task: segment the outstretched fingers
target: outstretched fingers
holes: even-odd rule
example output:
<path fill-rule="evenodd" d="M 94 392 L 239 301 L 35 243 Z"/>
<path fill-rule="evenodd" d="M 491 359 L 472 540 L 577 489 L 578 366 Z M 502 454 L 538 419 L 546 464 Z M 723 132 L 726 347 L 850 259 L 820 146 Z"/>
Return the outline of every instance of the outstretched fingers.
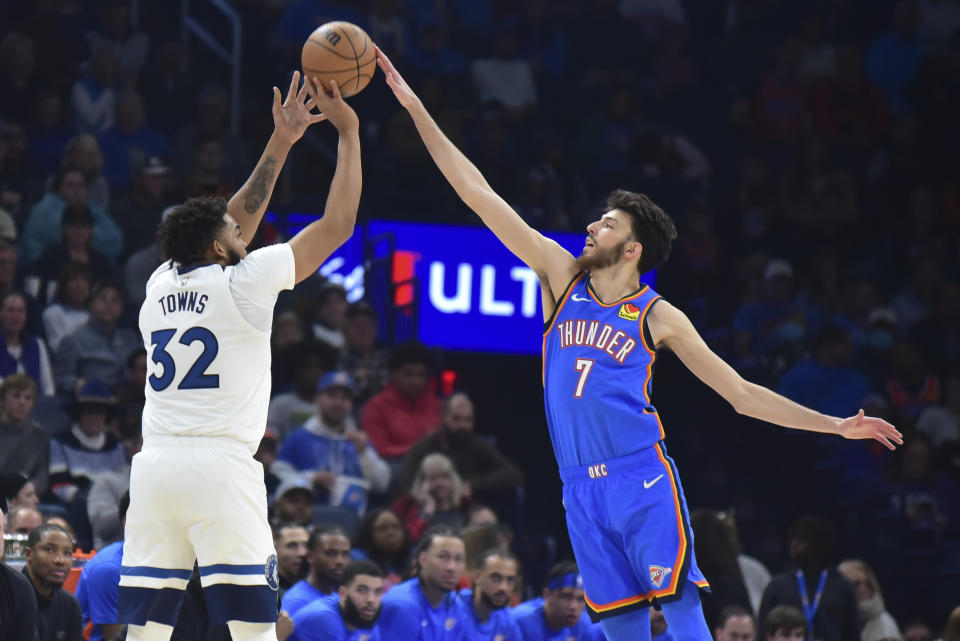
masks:
<path fill-rule="evenodd" d="M 284 102 L 284 106 L 287 106 L 293 98 L 293 97 L 297 95 L 297 89 L 300 83 L 300 75 L 299 71 L 294 71 L 292 75 L 290 85 Z"/>

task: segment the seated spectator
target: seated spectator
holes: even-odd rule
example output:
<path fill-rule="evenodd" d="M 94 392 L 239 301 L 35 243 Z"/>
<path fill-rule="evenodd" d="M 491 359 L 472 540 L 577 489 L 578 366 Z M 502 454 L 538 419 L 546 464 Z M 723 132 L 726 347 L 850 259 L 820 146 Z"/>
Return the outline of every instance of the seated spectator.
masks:
<path fill-rule="evenodd" d="M 931 442 L 936 449 L 945 446 L 952 449 L 960 444 L 960 368 L 949 375 L 945 382 L 944 389 L 944 404 L 927 408 L 919 416 L 916 427 L 918 431 L 924 434 Z"/>
<path fill-rule="evenodd" d="M 348 372 L 353 378 L 356 384 L 355 402 L 357 407 L 362 407 L 373 396 L 382 390 L 387 381 L 387 352 L 376 346 L 378 331 L 378 316 L 374 308 L 367 302 L 361 301 L 347 307 L 345 323 L 342 330 L 344 338 L 344 351 L 340 363 L 340 368 Z"/>
<path fill-rule="evenodd" d="M 475 416 L 473 401 L 464 393 L 455 393 L 445 400 L 443 409 L 442 425 L 440 429 L 424 437 L 411 447 L 403 459 L 403 465 L 398 484 L 401 489 L 409 489 L 422 460 L 431 453 L 442 453 L 452 461 L 455 469 L 463 481 L 461 489 L 463 498 L 511 489 L 523 484 L 523 475 L 520 469 L 495 448 L 488 440 L 474 432 Z"/>
<path fill-rule="evenodd" d="M 537 103 L 537 93 L 531 61 L 520 53 L 520 34 L 515 26 L 504 25 L 494 31 L 492 56 L 475 60 L 471 63 L 471 74 L 475 90 L 482 103 L 497 103 L 519 116 L 535 108 Z"/>
<path fill-rule="evenodd" d="M 61 267 L 56 283 L 54 301 L 44 309 L 42 315 L 47 341 L 55 353 L 63 338 L 89 321 L 90 315 L 88 301 L 93 279 L 93 274 L 89 266 L 79 262 L 69 261 Z"/>
<path fill-rule="evenodd" d="M 519 569 L 517 561 L 513 554 L 507 550 L 499 549 L 490 549 L 483 554 L 471 588 L 462 589 L 458 594 L 463 609 L 467 615 L 461 621 L 466 629 L 465 638 L 472 639 L 520 639 L 520 632 L 506 608 L 510 604 L 518 582 Z"/>
<path fill-rule="evenodd" d="M 183 184 L 183 190 L 185 197 L 207 196 L 220 197 L 228 199 L 237 191 L 237 186 L 223 176 L 224 161 L 223 144 L 221 137 L 215 134 L 209 134 L 197 138 L 194 143 L 193 166 L 193 172 Z"/>
<path fill-rule="evenodd" d="M 0 561 L 0 592 L 4 595 L 5 601 L 2 611 L 4 616 L 0 621 L 0 638 L 9 639 L 35 639 L 38 627 L 38 605 L 32 585 L 29 580 L 11 568 L 5 562 Z M 4 558 L 4 535 L 7 531 L 6 513 L 0 509 L 0 559 Z"/>
<path fill-rule="evenodd" d="M 450 528 L 440 526 L 426 531 L 418 546 L 415 558 L 415 576 L 389 590 L 384 597 L 380 625 L 384 639 L 416 639 L 425 637 L 439 641 L 449 641 L 462 638 L 466 613 L 455 591 L 464 569 L 464 547 L 462 539 Z"/>
<path fill-rule="evenodd" d="M 186 46 L 178 37 L 173 37 L 157 46 L 151 53 L 152 62 L 146 70 L 140 84 L 146 104 L 151 106 L 151 124 L 167 136 L 172 137 L 178 128 L 187 122 L 194 108 L 195 91 L 188 66 L 184 64 Z"/>
<path fill-rule="evenodd" d="M 907 91 L 916 75 L 921 60 L 924 54 L 924 43 L 918 32 L 919 15 L 916 2 L 897 2 L 891 30 L 875 38 L 867 50 L 866 65 L 867 73 L 872 81 L 883 90 L 895 109 L 901 111 L 907 107 Z"/>
<path fill-rule="evenodd" d="M 107 208 L 110 202 L 110 193 L 109 186 L 102 174 L 103 168 L 103 157 L 98 141 L 92 134 L 82 133 L 73 137 L 67 144 L 61 162 L 61 167 L 80 170 L 85 176 L 87 187 L 87 204 L 102 208 Z M 50 191 L 54 175 L 47 180 L 46 190 Z"/>
<path fill-rule="evenodd" d="M 743 553 L 739 535 L 739 530 L 733 509 L 718 513 L 719 522 L 724 528 L 730 541 L 737 553 L 737 560 L 750 600 L 751 610 L 754 614 L 758 613 L 763 592 L 771 579 L 771 574 L 763 564 L 755 558 Z"/>
<path fill-rule="evenodd" d="M 442 74 L 448 76 L 454 76 L 465 71 L 467 67 L 466 61 L 462 53 L 451 48 L 448 44 L 448 29 L 445 19 L 436 12 L 431 12 L 422 16 L 417 25 L 415 46 L 410 47 L 407 57 L 412 67 L 425 75 L 431 75 Z"/>
<path fill-rule="evenodd" d="M 366 434 L 356 429 L 351 413 L 354 384 L 349 375 L 341 371 L 333 371 L 324 375 L 317 384 L 316 404 L 317 413 L 300 428 L 289 434 L 283 441 L 274 470 L 281 479 L 295 477 L 309 482 L 327 503 L 362 512 L 367 505 L 366 486 L 377 492 L 384 492 L 389 485 L 390 469 L 369 443 Z"/>
<path fill-rule="evenodd" d="M 462 482 L 449 458 L 442 454 L 434 453 L 424 458 L 414 479 L 409 493 L 398 497 L 390 508 L 400 517 L 411 540 L 418 541 L 423 531 L 432 525 L 442 524 L 454 528 L 462 527 L 465 516 L 465 510 L 470 507 L 471 499 L 463 497 Z"/>
<path fill-rule="evenodd" d="M 715 641 L 755 641 L 755 623 L 752 614 L 747 610 L 738 606 L 730 606 L 720 611 L 714 629 Z"/>
<path fill-rule="evenodd" d="M 915 620 L 907 623 L 903 629 L 903 637 L 904 641 L 933 641 L 934 637 L 933 633 L 929 625 L 921 621 Z"/>
<path fill-rule="evenodd" d="M 831 416 L 851 416 L 856 414 L 872 391 L 866 378 L 851 365 L 853 346 L 849 332 L 841 326 L 832 325 L 825 328 L 818 335 L 813 348 L 813 358 L 798 362 L 785 373 L 777 388 L 778 392 L 796 402 Z"/>
<path fill-rule="evenodd" d="M 115 436 L 106 431 L 108 414 L 115 404 L 108 386 L 101 381 L 91 379 L 84 383 L 78 390 L 74 407 L 74 421 L 69 430 L 53 435 L 50 444 L 50 488 L 54 495 L 66 505 L 78 500 L 83 501 L 83 512 L 85 515 L 87 494 L 96 475 L 113 472 L 127 463 L 123 446 Z"/>
<path fill-rule="evenodd" d="M 36 72 L 36 47 L 33 39 L 23 33 L 9 32 L 0 41 L 0 63 L 3 72 L 0 76 L 0 118 L 22 122 L 28 121 L 32 110 L 32 101 L 43 85 Z"/>
<path fill-rule="evenodd" d="M 35 508 L 39 505 L 39 498 L 35 486 L 25 474 L 1 474 L 0 479 L 0 510 L 6 513 L 23 506 Z"/>
<path fill-rule="evenodd" d="M 343 582 L 337 593 L 329 599 L 317 600 L 301 609 L 293 618 L 293 625 L 298 641 L 347 641 L 351 639 L 381 639 L 378 622 L 382 609 L 382 598 L 385 591 L 382 571 L 374 564 L 368 561 L 352 561 L 343 572 Z"/>
<path fill-rule="evenodd" d="M 579 641 L 592 641 L 599 638 L 599 627 L 591 623 L 585 612 L 584 592 L 578 569 L 573 561 L 561 561 L 553 566 L 546 575 L 542 596 L 522 603 L 510 611 L 511 618 L 520 631 L 520 637 L 525 640 L 542 641 L 557 638 Z"/>
<path fill-rule="evenodd" d="M 7 520 L 7 531 L 16 534 L 28 534 L 33 530 L 43 524 L 43 517 L 37 507 L 21 506 L 10 510 Z"/>
<path fill-rule="evenodd" d="M 90 320 L 62 340 L 55 358 L 55 373 L 58 389 L 65 394 L 71 394 L 79 381 L 96 379 L 104 382 L 109 386 L 123 381 L 125 361 L 131 353 L 144 347 L 140 336 L 131 329 L 119 325 L 124 306 L 122 291 L 117 283 L 107 281 L 95 284 L 90 299 Z"/>
<path fill-rule="evenodd" d="M 346 291 L 342 285 L 328 281 L 320 289 L 317 295 L 316 306 L 314 310 L 312 330 L 314 337 L 329 345 L 338 351 L 344 348 L 345 341 L 343 329 L 346 319 L 346 313 L 348 306 Z"/>
<path fill-rule="evenodd" d="M 351 552 L 352 558 L 370 560 L 377 564 L 384 573 L 384 585 L 387 590 L 403 580 L 410 551 L 410 543 L 401 521 L 393 512 L 385 508 L 376 508 L 366 513 L 360 523 L 356 537 L 356 543 Z"/>
<path fill-rule="evenodd" d="M 272 505 L 273 523 L 294 523 L 303 527 L 309 527 L 313 520 L 314 502 L 314 491 L 310 482 L 294 477 L 280 483 L 275 492 Z"/>
<path fill-rule="evenodd" d="M 156 230 L 161 221 L 164 211 L 178 200 L 172 179 L 173 174 L 167 158 L 155 155 L 151 155 L 134 165 L 130 188 L 112 202 L 109 208 L 110 214 L 122 231 L 124 240 L 124 252 L 132 254 L 152 245 L 156 242 Z M 160 264 L 159 251 L 151 260 L 149 275 Z M 141 285 L 137 284 L 141 290 L 145 289 L 146 278 Z M 142 299 L 143 293 L 138 290 L 136 295 Z"/>
<path fill-rule="evenodd" d="M 900 639 L 901 633 L 894 618 L 886 610 L 880 587 L 873 569 L 863 561 L 849 558 L 838 565 L 838 571 L 852 585 L 857 602 L 861 627 L 861 641 L 880 641 L 891 638 Z"/>
<path fill-rule="evenodd" d="M 828 142 L 840 141 L 853 144 L 865 134 L 871 136 L 881 135 L 888 123 L 887 101 L 877 86 L 868 79 L 864 71 L 861 52 L 854 44 L 846 44 L 837 49 L 837 74 L 818 83 L 813 90 L 811 107 L 813 123 L 818 135 Z"/>
<path fill-rule="evenodd" d="M 128 302 L 132 308 L 139 309 L 145 298 L 146 284 L 152 274 L 162 262 L 158 243 L 154 235 L 151 244 L 132 253 L 127 260 L 124 266 L 124 283 L 128 296 Z M 171 206 L 164 209 L 160 217 L 161 221 L 175 208 Z"/>
<path fill-rule="evenodd" d="M 5 295 L 0 303 L 0 377 L 6 377 L 16 373 L 26 374 L 36 383 L 40 392 L 46 396 L 54 395 L 53 375 L 49 354 L 43 340 L 25 331 L 28 303 L 27 296 L 20 292 L 12 292 Z"/>
<path fill-rule="evenodd" d="M 195 116 L 193 121 L 179 128 L 175 134 L 173 163 L 181 180 L 186 180 L 193 172 L 193 161 L 196 140 L 213 135 L 221 139 L 224 163 L 223 172 L 232 181 L 242 182 L 249 173 L 248 153 L 242 135 L 230 132 L 231 116 L 231 98 L 224 86 L 211 84 L 203 87 L 197 92 L 193 112 Z M 306 36 L 297 43 L 298 50 Z M 326 20 L 322 20 L 314 24 L 322 24 Z"/>
<path fill-rule="evenodd" d="M 933 448 L 928 438 L 919 433 L 914 433 L 898 451 L 894 462 L 893 483 L 884 492 L 892 510 L 909 527 L 909 533 L 921 537 L 912 547 L 919 546 L 924 553 L 933 554 L 937 551 L 931 548 L 930 535 L 937 541 L 941 533 L 955 528 L 960 521 L 960 488 L 958 484 L 939 470 L 933 457 Z"/>
<path fill-rule="evenodd" d="M 904 426 L 912 426 L 926 409 L 937 406 L 941 399 L 940 382 L 934 371 L 930 368 L 924 355 L 915 341 L 908 338 L 897 340 L 890 353 L 890 376 L 886 382 L 886 392 L 891 402 L 897 424 Z"/>
<path fill-rule="evenodd" d="M 81 205 L 67 207 L 62 218 L 62 241 L 56 245 L 49 246 L 31 268 L 31 276 L 38 279 L 39 285 L 36 295 L 39 301 L 47 305 L 56 295 L 55 289 L 59 275 L 65 265 L 71 262 L 79 263 L 88 267 L 95 282 L 108 278 L 112 271 L 110 261 L 92 247 L 92 241 L 94 220 L 89 207 Z"/>
<path fill-rule="evenodd" d="M 800 300 L 795 296 L 793 267 L 784 260 L 772 260 L 765 267 L 761 298 L 745 301 L 736 312 L 732 328 L 736 337 L 736 349 L 738 358 L 746 362 L 761 357 L 770 357 L 781 352 L 793 359 L 798 354 L 807 330 L 807 314 Z"/>
<path fill-rule="evenodd" d="M 286 311 L 277 315 L 274 321 L 271 336 L 271 348 L 275 353 L 289 346 L 303 341 L 305 337 L 303 327 L 303 323 L 295 311 Z"/>
<path fill-rule="evenodd" d="M 44 524 L 32 530 L 27 539 L 24 575 L 30 580 L 36 595 L 39 614 L 38 641 L 81 641 L 83 632 L 83 620 L 80 606 L 76 598 L 62 587 L 73 565 L 74 543 L 68 532 L 56 525 Z"/>
<path fill-rule="evenodd" d="M 75 82 L 72 88 L 70 97 L 74 126 L 80 132 L 97 135 L 108 130 L 114 124 L 115 90 L 118 62 L 114 53 L 107 47 L 102 47 L 92 52 L 86 73 Z"/>
<path fill-rule="evenodd" d="M 133 456 L 139 452 L 142 446 L 142 437 L 139 423 L 131 427 L 129 426 L 122 432 L 124 436 L 121 441 L 126 460 L 123 466 L 114 470 L 97 475 L 90 488 L 87 503 L 87 513 L 93 536 L 94 549 L 100 549 L 111 543 L 123 539 L 123 517 L 118 515 L 117 506 L 122 504 L 122 498 L 129 493 L 131 464 Z"/>
<path fill-rule="evenodd" d="M 690 517 L 690 522 L 694 532 L 694 544 L 697 563 L 704 575 L 710 577 L 710 593 L 701 595 L 701 603 L 705 620 L 711 630 L 720 626 L 719 617 L 720 612 L 732 606 L 746 609 L 751 607 L 744 579 L 741 572 L 737 557 L 737 551 L 730 539 L 728 532 L 721 523 L 715 512 L 700 509 L 693 512 Z"/>
<path fill-rule="evenodd" d="M 97 26 L 84 34 L 85 41 L 92 52 L 102 48 L 109 48 L 119 62 L 118 83 L 124 86 L 136 86 L 140 73 L 146 62 L 150 44 L 150 37 L 146 34 L 132 29 L 130 0 L 108 0 L 99 4 L 97 14 Z"/>
<path fill-rule="evenodd" d="M 323 375 L 332 368 L 336 358 L 335 351 L 319 341 L 311 339 L 295 342 L 276 351 L 275 363 L 284 376 L 292 380 L 293 390 L 277 394 L 271 398 L 268 410 L 267 424 L 270 430 L 278 439 L 282 440 L 317 414 L 317 385 Z"/>
<path fill-rule="evenodd" d="M 391 353 L 389 367 L 389 381 L 384 390 L 370 399 L 364 408 L 361 425 L 377 452 L 385 458 L 399 461 L 416 441 L 435 430 L 440 423 L 442 405 L 429 383 L 430 353 L 426 347 L 416 341 L 397 346 Z"/>
<path fill-rule="evenodd" d="M 31 210 L 21 236 L 22 248 L 25 258 L 32 261 L 37 260 L 48 247 L 58 245 L 62 239 L 62 222 L 65 209 L 70 206 L 87 205 L 94 220 L 93 228 L 92 247 L 111 260 L 120 254 L 123 244 L 122 233 L 105 209 L 90 202 L 86 175 L 83 170 L 69 167 L 61 167 L 55 174 L 49 190 L 44 196 Z"/>
<path fill-rule="evenodd" d="M 118 191 L 127 187 L 130 181 L 134 166 L 151 156 L 167 156 L 170 152 L 170 143 L 164 135 L 148 126 L 146 109 L 140 94 L 132 89 L 125 89 L 118 94 L 115 101 L 115 120 L 113 126 L 100 134 L 99 139 L 105 159 L 105 176 L 112 190 Z"/>
<path fill-rule="evenodd" d="M 147 355 L 145 349 L 141 348 L 130 353 L 125 362 L 124 373 L 124 380 L 112 386 L 112 393 L 117 402 L 117 413 L 116 430 L 122 434 L 136 432 L 140 432 L 142 415 L 145 404 L 145 389 L 147 381 Z"/>
<path fill-rule="evenodd" d="M 796 520 L 789 529 L 787 539 L 791 569 L 773 577 L 763 595 L 758 620 L 764 621 L 768 639 L 790 639 L 795 629 L 810 630 L 813 638 L 825 641 L 846 641 L 859 638 L 859 627 L 856 603 L 852 588 L 832 566 L 837 537 L 832 525 L 819 517 L 803 516 Z M 779 606 L 801 608 L 804 603 L 811 604 L 805 616 L 801 612 L 799 623 L 771 625 L 770 620 L 779 621 L 773 610 Z M 800 589 L 806 591 L 806 599 L 801 598 Z M 805 639 L 805 634 L 796 639 Z"/>
<path fill-rule="evenodd" d="M 288 615 L 293 616 L 305 606 L 317 600 L 336 594 L 341 582 L 345 568 L 350 561 L 350 541 L 341 526 L 322 524 L 311 529 L 306 546 L 306 562 L 309 569 L 306 577 L 293 585 L 284 593 L 281 607 Z"/>
<path fill-rule="evenodd" d="M 27 150 L 28 166 L 32 174 L 45 176 L 54 171 L 60 163 L 66 146 L 75 131 L 68 125 L 68 119 L 61 94 L 54 90 L 44 89 L 35 97 L 32 118 L 33 126 L 30 131 L 30 137 Z"/>
<path fill-rule="evenodd" d="M 806 619 L 800 610 L 792 606 L 781 605 L 772 609 L 765 619 L 764 626 L 766 641 L 802 641 L 807 638 L 808 629 Z"/>
<path fill-rule="evenodd" d="M 81 608 L 84 625 L 92 628 L 88 641 L 111 641 L 120 633 L 124 626 L 118 622 L 117 604 L 124 542 L 120 540 L 99 549 L 96 555 L 85 563 L 74 593 Z M 129 492 L 125 492 L 113 509 L 120 523 L 124 523 L 127 510 L 129 506 Z"/>
<path fill-rule="evenodd" d="M 296 583 L 306 577 L 309 569 L 306 562 L 308 535 L 307 529 L 299 524 L 295 523 L 282 523 L 273 527 L 273 536 L 278 562 L 277 566 L 279 586 L 278 596 L 282 599 L 286 592 Z"/>
<path fill-rule="evenodd" d="M 49 438 L 43 427 L 30 419 L 37 395 L 36 383 L 26 374 L 13 374 L 5 378 L 0 386 L 0 458 L 0 474 L 24 474 L 30 479 L 39 493 L 44 493 L 48 487 L 49 449 Z"/>

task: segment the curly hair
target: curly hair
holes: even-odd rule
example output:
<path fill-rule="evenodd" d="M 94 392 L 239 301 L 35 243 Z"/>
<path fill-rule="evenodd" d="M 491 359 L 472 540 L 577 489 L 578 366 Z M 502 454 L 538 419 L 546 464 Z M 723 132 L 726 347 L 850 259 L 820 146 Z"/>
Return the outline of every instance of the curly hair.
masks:
<path fill-rule="evenodd" d="M 606 202 L 608 210 L 617 209 L 630 215 L 632 222 L 631 226 L 633 236 L 643 246 L 638 268 L 641 275 L 655 268 L 664 262 L 669 256 L 673 242 L 677 237 L 677 229 L 672 219 L 646 195 L 619 189 L 610 193 Z"/>
<path fill-rule="evenodd" d="M 157 239 L 162 258 L 185 266 L 203 262 L 208 248 L 225 226 L 224 215 L 227 211 L 227 202 L 221 197 L 194 197 L 175 207 L 157 228 Z"/>

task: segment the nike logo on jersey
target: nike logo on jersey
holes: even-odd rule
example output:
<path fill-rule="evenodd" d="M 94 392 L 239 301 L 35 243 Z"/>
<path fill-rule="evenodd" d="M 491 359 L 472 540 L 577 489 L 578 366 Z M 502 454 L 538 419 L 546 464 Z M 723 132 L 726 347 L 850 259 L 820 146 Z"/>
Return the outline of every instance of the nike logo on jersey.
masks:
<path fill-rule="evenodd" d="M 663 478 L 664 474 L 660 474 L 660 475 L 654 478 L 653 480 L 649 481 L 644 480 L 643 485 L 644 489 L 648 489 L 654 485 Z"/>
<path fill-rule="evenodd" d="M 571 297 L 572 300 L 576 302 L 590 302 L 591 299 L 586 297 L 579 296 L 578 294 L 573 294 Z"/>

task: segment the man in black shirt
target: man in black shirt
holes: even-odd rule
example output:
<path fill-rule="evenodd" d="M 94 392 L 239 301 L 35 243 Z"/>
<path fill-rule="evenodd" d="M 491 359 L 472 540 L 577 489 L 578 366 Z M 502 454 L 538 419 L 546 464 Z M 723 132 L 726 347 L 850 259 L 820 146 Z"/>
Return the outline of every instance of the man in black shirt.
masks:
<path fill-rule="evenodd" d="M 30 583 L 0 561 L 0 641 L 37 641 L 37 606 Z M 0 510 L 0 558 L 3 557 L 4 549 L 3 536 L 5 529 L 5 514 Z"/>
<path fill-rule="evenodd" d="M 82 641 L 82 620 L 81 609 L 75 597 L 61 587 L 72 567 L 74 545 L 70 535 L 58 525 L 44 524 L 32 530 L 27 538 L 25 574 L 33 586 L 39 613 L 38 641 Z"/>

